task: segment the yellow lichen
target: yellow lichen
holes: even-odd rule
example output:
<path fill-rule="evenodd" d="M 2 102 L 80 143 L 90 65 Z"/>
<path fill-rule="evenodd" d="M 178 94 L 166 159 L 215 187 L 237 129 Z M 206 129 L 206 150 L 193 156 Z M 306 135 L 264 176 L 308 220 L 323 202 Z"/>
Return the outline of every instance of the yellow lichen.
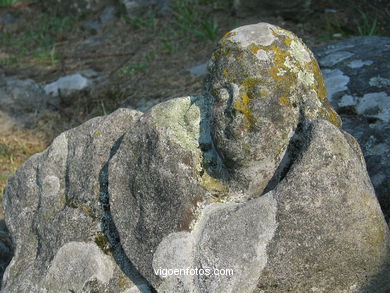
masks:
<path fill-rule="evenodd" d="M 340 118 L 336 112 L 329 106 L 327 113 L 328 113 L 328 120 L 333 124 L 338 127 L 342 127 L 341 126 L 342 123 Z"/>
<path fill-rule="evenodd" d="M 242 145 L 242 149 L 243 149 L 250 152 L 251 151 L 248 144 L 244 144 Z"/>
<path fill-rule="evenodd" d="M 234 108 L 238 111 L 243 114 L 245 121 L 245 129 L 247 130 L 251 129 L 251 128 L 256 121 L 256 120 L 253 116 L 252 110 L 249 105 L 251 98 L 249 97 L 247 92 L 242 93 L 242 100 L 239 100 L 234 103 Z"/>
<path fill-rule="evenodd" d="M 315 88 L 314 89 L 317 93 L 318 98 L 322 101 L 325 101 L 327 98 L 327 93 L 322 75 L 318 64 L 316 60 L 313 57 L 312 63 L 311 61 L 309 65 L 311 67 L 309 68 L 314 74 L 314 78 L 316 82 Z"/>
<path fill-rule="evenodd" d="M 287 58 L 290 56 L 290 53 L 286 50 L 281 49 L 280 47 L 276 45 L 272 45 L 271 48 L 274 54 L 274 66 L 270 69 L 269 73 L 274 80 L 278 81 L 283 83 L 289 80 L 284 77 L 285 73 L 286 72 L 290 72 L 292 68 L 288 68 L 285 63 Z"/>
<path fill-rule="evenodd" d="M 238 33 L 237 32 L 231 31 L 227 32 L 223 37 L 223 39 L 230 38 L 228 37 L 234 36 Z"/>
<path fill-rule="evenodd" d="M 216 203 L 223 202 L 229 199 L 229 195 L 228 194 L 224 194 L 224 195 L 214 198 L 211 202 L 212 203 Z"/>
<path fill-rule="evenodd" d="M 291 106 L 291 102 L 290 102 L 289 98 L 282 96 L 280 97 L 279 98 L 279 103 L 284 106 L 289 107 Z"/>
<path fill-rule="evenodd" d="M 292 41 L 292 39 L 286 36 L 284 40 L 284 43 L 287 45 L 285 46 L 290 46 Z"/>
<path fill-rule="evenodd" d="M 228 75 L 228 71 L 225 67 L 223 70 L 223 74 L 225 78 L 228 78 L 229 74 Z"/>
<path fill-rule="evenodd" d="M 253 42 L 252 43 L 249 47 L 250 51 L 254 54 L 258 54 L 257 53 L 261 48 L 261 47 L 257 45 Z"/>

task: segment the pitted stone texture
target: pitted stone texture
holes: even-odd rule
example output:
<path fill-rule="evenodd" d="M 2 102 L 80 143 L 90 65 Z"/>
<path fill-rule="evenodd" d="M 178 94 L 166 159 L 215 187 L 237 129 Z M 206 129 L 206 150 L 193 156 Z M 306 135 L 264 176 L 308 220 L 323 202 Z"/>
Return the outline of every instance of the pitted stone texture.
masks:
<path fill-rule="evenodd" d="M 318 58 L 324 77 L 330 101 L 340 115 L 343 121 L 343 128 L 357 139 L 362 149 L 367 164 L 367 168 L 382 208 L 388 221 L 390 221 L 390 130 L 390 118 L 390 38 L 369 36 L 352 38 L 316 48 L 314 52 Z"/>
<path fill-rule="evenodd" d="M 298 158 L 291 166 L 284 180 L 276 187 L 274 196 L 278 204 L 277 217 L 278 228 L 275 236 L 268 246 L 268 261 L 259 280 L 257 292 L 387 292 L 385 288 L 390 288 L 389 271 L 390 252 L 389 231 L 381 213 L 373 188 L 365 168 L 364 160 L 358 145 L 353 137 L 323 120 L 305 122 L 304 146 Z M 370 291 L 365 287 L 371 282 Z"/>
<path fill-rule="evenodd" d="M 215 99 L 211 109 L 211 132 L 216 149 L 229 172 L 230 180 L 235 183 L 235 187 L 250 195 L 257 195 L 261 194 L 274 174 L 284 155 L 289 141 L 296 130 L 298 123 L 307 118 L 323 117 L 339 127 L 341 121 L 328 102 L 323 80 L 317 63 L 311 52 L 295 35 L 278 27 L 264 23 L 241 27 L 226 34 L 219 44 L 211 59 L 209 66 L 210 76 L 206 86 L 206 93 Z"/>
<path fill-rule="evenodd" d="M 4 199 L 6 223 L 10 231 L 15 248 L 15 254 L 4 275 L 2 292 L 68 292 L 72 290 L 79 291 L 92 283 L 103 288 L 100 292 L 121 292 L 121 288 L 117 286 L 118 280 L 127 278 L 115 263 L 112 256 L 105 255 L 109 249 L 108 238 L 103 234 L 101 221 L 103 214 L 100 201 L 101 184 L 100 180 L 102 168 L 109 158 L 114 144 L 140 114 L 136 111 L 121 109 L 109 116 L 92 119 L 81 126 L 63 133 L 55 139 L 47 150 L 30 158 L 9 180 Z"/>

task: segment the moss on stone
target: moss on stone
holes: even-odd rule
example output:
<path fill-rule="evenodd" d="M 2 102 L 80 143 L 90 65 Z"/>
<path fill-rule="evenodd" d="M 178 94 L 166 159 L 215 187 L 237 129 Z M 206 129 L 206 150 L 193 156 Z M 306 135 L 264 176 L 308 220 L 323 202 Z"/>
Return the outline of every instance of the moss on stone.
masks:
<path fill-rule="evenodd" d="M 200 108 L 192 104 L 191 97 L 185 97 L 173 99 L 165 103 L 160 104 L 152 108 L 153 115 L 152 116 L 156 127 L 163 128 L 170 138 L 184 149 L 189 151 L 195 155 L 199 153 L 198 144 L 198 139 L 200 135 Z"/>
<path fill-rule="evenodd" d="M 94 241 L 99 248 L 106 254 L 109 255 L 110 251 L 110 246 L 109 242 L 108 237 L 101 232 L 98 232 L 96 236 L 95 237 Z"/>

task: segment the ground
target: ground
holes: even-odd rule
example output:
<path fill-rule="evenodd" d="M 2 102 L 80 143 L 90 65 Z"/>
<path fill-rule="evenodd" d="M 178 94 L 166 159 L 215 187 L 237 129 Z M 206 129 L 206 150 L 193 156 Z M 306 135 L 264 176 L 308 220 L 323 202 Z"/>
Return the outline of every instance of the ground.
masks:
<path fill-rule="evenodd" d="M 203 77 L 194 76 L 187 70 L 192 66 L 204 63 L 208 60 L 218 39 L 231 29 L 246 24 L 261 22 L 267 22 L 278 25 L 295 33 L 311 48 L 340 39 L 356 35 L 372 34 L 383 35 L 389 34 L 390 5 L 385 1 L 334 1 L 318 1 L 312 13 L 300 18 L 275 16 L 272 11 L 264 11 L 260 14 L 242 17 L 235 14 L 228 1 L 218 0 L 173 0 L 171 12 L 169 16 L 151 10 L 142 15 L 129 17 L 121 6 L 117 5 L 114 19 L 96 30 L 87 25 L 86 21 L 98 21 L 102 11 L 81 16 L 69 15 L 56 16 L 48 12 L 36 1 L 11 1 L 0 0 L 0 20 L 10 14 L 19 21 L 12 23 L 0 22 L 0 74 L 22 78 L 30 78 L 43 85 L 64 75 L 91 68 L 108 79 L 92 90 L 80 92 L 58 106 L 51 105 L 49 113 L 40 116 L 34 124 L 23 127 L 12 125 L 4 118 L 0 116 L 0 195 L 2 196 L 8 177 L 32 154 L 41 151 L 62 131 L 76 126 L 93 117 L 107 114 L 120 107 L 136 107 L 140 105 L 186 95 L 197 95 L 202 89 Z M 0 204 L 0 221 L 3 217 Z"/>

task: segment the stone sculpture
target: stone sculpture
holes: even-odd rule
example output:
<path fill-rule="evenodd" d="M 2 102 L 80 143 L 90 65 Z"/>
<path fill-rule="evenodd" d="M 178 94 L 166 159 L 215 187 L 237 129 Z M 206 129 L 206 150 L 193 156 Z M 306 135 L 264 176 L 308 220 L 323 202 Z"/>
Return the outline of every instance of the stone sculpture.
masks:
<path fill-rule="evenodd" d="M 359 146 L 353 137 L 340 129 L 341 121 L 328 102 L 323 80 L 315 58 L 303 43 L 293 34 L 270 24 L 260 23 L 232 30 L 221 40 L 210 61 L 208 78 L 202 96 L 177 98 L 157 105 L 144 114 L 129 109 L 120 109 L 106 117 L 96 118 L 59 136 L 45 152 L 32 156 L 10 180 L 5 194 L 5 215 L 15 246 L 15 255 L 4 275 L 3 292 L 216 292 L 387 292 L 389 288 L 389 231 L 378 203 Z M 217 270 L 232 270 L 233 274 L 217 275 Z M 162 274 L 177 269 L 181 274 Z"/>

